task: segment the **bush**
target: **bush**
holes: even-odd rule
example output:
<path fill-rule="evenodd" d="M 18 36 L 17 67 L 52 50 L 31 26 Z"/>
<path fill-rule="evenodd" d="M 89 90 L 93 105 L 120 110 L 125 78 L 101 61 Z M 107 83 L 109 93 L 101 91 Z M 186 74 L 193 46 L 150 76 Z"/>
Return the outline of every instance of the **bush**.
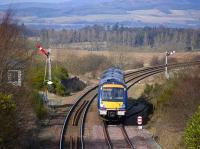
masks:
<path fill-rule="evenodd" d="M 70 91 L 65 87 L 64 86 L 60 80 L 56 79 L 54 79 L 54 84 L 53 85 L 52 92 L 53 92 L 59 95 L 64 96 L 70 95 Z"/>
<path fill-rule="evenodd" d="M 70 94 L 68 90 L 65 88 L 61 82 L 62 80 L 66 80 L 68 77 L 68 73 L 66 69 L 60 66 L 53 66 L 54 69 L 52 69 L 52 80 L 54 84 L 50 87 L 46 85 L 48 84 L 45 82 L 44 84 L 44 70 L 42 66 L 40 65 L 38 66 L 31 69 L 33 70 L 30 70 L 29 74 L 31 82 L 32 85 L 34 89 L 39 90 L 43 90 L 44 88 L 48 88 L 49 91 L 59 95 L 65 96 Z"/>
<path fill-rule="evenodd" d="M 53 76 L 53 79 L 58 78 L 56 79 L 63 80 L 64 80 L 68 78 L 69 77 L 68 74 L 67 70 L 65 68 L 61 67 L 55 67 L 52 72 Z"/>
<path fill-rule="evenodd" d="M 38 118 L 41 119 L 45 118 L 47 114 L 47 111 L 45 107 L 44 106 L 43 100 L 41 96 L 42 95 L 40 95 L 36 92 L 34 92 L 33 96 L 32 100 L 33 98 L 33 106 L 35 111 Z"/>
<path fill-rule="evenodd" d="M 130 60 L 126 65 L 125 63 L 123 69 L 135 69 L 144 67 L 144 62 L 135 60 L 134 58 L 133 60 Z M 126 62 L 125 60 L 124 63 Z"/>
<path fill-rule="evenodd" d="M 160 59 L 156 56 L 155 56 L 151 59 L 150 64 L 151 66 L 162 65 L 166 64 L 165 63 L 165 57 L 164 57 Z M 178 61 L 176 58 L 172 57 L 168 57 L 168 64 L 173 63 L 177 63 Z"/>
<path fill-rule="evenodd" d="M 90 54 L 86 56 L 85 56 L 80 59 L 79 63 L 80 69 L 79 67 L 79 72 L 82 74 L 89 72 L 93 72 L 99 70 L 104 70 L 109 67 L 112 66 L 111 61 L 109 61 L 109 60 L 106 56 L 100 55 Z"/>
<path fill-rule="evenodd" d="M 150 96 L 150 95 L 154 88 L 154 85 L 152 85 L 146 84 L 143 94 L 143 96 Z"/>
<path fill-rule="evenodd" d="M 29 76 L 30 74 L 30 80 L 32 85 L 34 89 L 41 90 L 45 87 L 44 80 L 44 69 L 42 69 L 43 67 L 38 68 L 40 67 L 36 68 L 34 68 L 30 71 Z"/>
<path fill-rule="evenodd" d="M 200 105 L 197 111 L 189 121 L 187 124 L 185 131 L 184 137 L 184 141 L 187 147 L 191 149 L 199 149 L 200 147 Z"/>
<path fill-rule="evenodd" d="M 174 90 L 176 82 L 174 81 L 176 80 L 171 80 L 167 82 L 162 91 L 161 91 L 159 96 L 158 97 L 159 100 L 158 100 L 157 104 L 159 105 L 167 103 L 167 101 L 169 101 L 170 100 Z"/>
<path fill-rule="evenodd" d="M 54 82 L 53 87 L 53 92 L 57 94 L 62 96 L 66 96 L 70 94 L 67 89 L 67 88 L 64 87 L 62 83 L 62 80 L 64 80 L 68 79 L 68 74 L 67 70 L 62 67 L 57 67 L 53 70 L 52 75 L 53 73 L 53 84 Z"/>
<path fill-rule="evenodd" d="M 117 54 L 117 50 L 116 52 L 111 52 L 109 56 L 95 54 L 91 54 L 80 56 L 74 55 L 76 54 L 71 54 L 67 55 L 65 63 L 66 68 L 72 73 L 75 74 L 84 74 L 89 73 L 91 72 L 94 76 L 100 72 L 105 70 L 111 67 L 119 67 L 123 69 L 130 69 L 143 67 L 143 62 L 135 60 L 136 59 L 128 60 L 127 53 L 122 52 L 118 53 Z"/>
<path fill-rule="evenodd" d="M 12 95 L 8 95 L 6 94 L 0 93 L 0 109 L 1 111 L 0 112 L 1 114 L 4 113 L 8 114 L 9 113 L 15 109 L 16 107 L 16 105 L 12 99 Z"/>
<path fill-rule="evenodd" d="M 155 108 L 154 114 L 150 124 L 154 129 L 156 125 L 156 130 L 153 130 L 155 135 L 159 136 L 159 143 L 165 148 L 185 148 L 183 139 L 187 140 L 186 146 L 189 148 L 199 149 L 197 146 L 190 146 L 189 144 L 195 141 L 192 140 L 200 141 L 199 135 L 200 129 L 198 125 L 200 124 L 199 118 L 200 116 L 195 116 L 195 120 L 191 120 L 190 124 L 187 125 L 187 134 L 185 131 L 185 137 L 183 136 L 186 125 L 192 114 L 193 115 L 200 104 L 200 100 L 199 99 L 200 95 L 199 88 L 200 84 L 199 73 L 199 69 L 191 69 L 187 68 L 187 72 L 186 69 L 179 72 L 172 79 L 168 80 L 163 84 L 147 85 L 145 91 L 143 95 L 148 97 L 148 98 Z"/>
<path fill-rule="evenodd" d="M 161 61 L 159 60 L 158 56 L 154 56 L 151 60 L 150 62 L 150 66 L 152 66 L 161 65 Z M 164 63 L 164 62 L 163 61 L 163 63 Z"/>
<path fill-rule="evenodd" d="M 0 94 L 0 148 L 6 148 L 14 145 L 8 143 L 12 141 L 13 144 L 17 144 L 18 139 L 14 137 L 18 134 L 17 133 L 18 129 L 16 129 L 17 125 L 15 119 L 14 113 L 16 108 L 16 104 L 13 100 L 12 95 L 1 93 Z"/>
<path fill-rule="evenodd" d="M 176 81 L 172 79 L 173 80 L 169 80 L 165 83 L 167 84 L 161 85 L 158 84 L 150 85 L 147 84 L 145 88 L 142 96 L 148 97 L 147 98 L 151 101 L 155 108 L 159 107 L 157 106 L 161 106 L 163 105 L 168 101 L 169 101 L 173 93 L 173 91 L 176 85 Z"/>
<path fill-rule="evenodd" d="M 199 61 L 200 59 L 200 55 L 196 55 L 191 59 L 194 61 Z"/>

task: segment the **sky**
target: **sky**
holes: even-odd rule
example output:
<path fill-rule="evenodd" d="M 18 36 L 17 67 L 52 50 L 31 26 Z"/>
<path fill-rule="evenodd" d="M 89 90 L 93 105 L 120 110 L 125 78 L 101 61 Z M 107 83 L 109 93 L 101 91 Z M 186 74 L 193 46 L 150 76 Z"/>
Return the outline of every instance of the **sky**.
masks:
<path fill-rule="evenodd" d="M 37 2 L 52 3 L 59 3 L 69 1 L 67 0 L 0 0 L 0 4 L 9 4 L 16 3 L 20 3 L 23 2 L 21 3 L 26 2 Z"/>
<path fill-rule="evenodd" d="M 200 28 L 200 0 L 0 0 L 0 13 L 1 15 L 6 8 L 3 4 L 12 4 L 7 7 L 15 8 L 13 9 L 16 10 L 16 15 L 20 21 L 26 24 L 31 25 L 37 24 L 38 25 L 47 25 L 52 24 L 56 25 L 75 24 L 93 24 L 100 23 L 98 24 L 115 23 L 122 23 L 136 25 L 152 26 L 157 25 L 167 25 L 175 27 L 183 27 L 181 26 Z M 33 4 L 26 4 L 23 2 L 37 2 Z M 48 5 L 41 3 L 51 3 Z M 70 2 L 68 3 L 62 3 L 64 2 Z M 59 3 L 54 5 L 53 3 Z M 19 3 L 21 4 L 14 4 Z"/>

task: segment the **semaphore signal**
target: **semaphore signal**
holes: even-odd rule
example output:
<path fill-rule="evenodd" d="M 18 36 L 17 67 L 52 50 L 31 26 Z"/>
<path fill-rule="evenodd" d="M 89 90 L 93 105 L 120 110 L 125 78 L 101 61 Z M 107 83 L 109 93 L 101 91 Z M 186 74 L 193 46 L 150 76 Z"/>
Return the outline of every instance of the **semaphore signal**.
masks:
<path fill-rule="evenodd" d="M 49 85 L 53 84 L 52 80 L 52 76 L 51 73 L 52 75 L 51 70 L 51 60 L 50 53 L 51 55 L 50 51 L 52 50 L 48 49 L 48 51 L 41 46 L 40 44 L 36 44 L 35 47 L 38 48 L 40 53 L 46 56 L 45 70 L 44 81 L 44 82 L 47 81 L 47 84 Z M 46 79 L 47 65 L 48 67 L 48 80 L 47 80 Z"/>
<path fill-rule="evenodd" d="M 165 57 L 165 75 L 166 79 L 169 79 L 169 75 L 167 65 L 168 67 L 168 57 L 171 55 L 175 54 L 175 51 L 169 51 L 171 52 L 167 51 L 166 50 Z"/>
<path fill-rule="evenodd" d="M 48 57 L 50 54 L 47 50 L 43 48 L 38 44 L 36 44 L 35 47 L 38 48 L 40 53 L 46 55 Z"/>

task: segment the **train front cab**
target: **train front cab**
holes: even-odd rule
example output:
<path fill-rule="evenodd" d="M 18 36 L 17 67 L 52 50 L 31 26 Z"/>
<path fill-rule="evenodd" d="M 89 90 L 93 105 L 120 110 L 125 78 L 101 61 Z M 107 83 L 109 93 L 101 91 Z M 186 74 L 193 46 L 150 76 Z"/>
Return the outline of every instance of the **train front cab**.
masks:
<path fill-rule="evenodd" d="M 98 104 L 99 113 L 101 117 L 105 120 L 118 120 L 125 117 L 127 106 L 127 91 L 126 86 L 125 86 L 121 84 L 105 84 L 99 87 Z"/>

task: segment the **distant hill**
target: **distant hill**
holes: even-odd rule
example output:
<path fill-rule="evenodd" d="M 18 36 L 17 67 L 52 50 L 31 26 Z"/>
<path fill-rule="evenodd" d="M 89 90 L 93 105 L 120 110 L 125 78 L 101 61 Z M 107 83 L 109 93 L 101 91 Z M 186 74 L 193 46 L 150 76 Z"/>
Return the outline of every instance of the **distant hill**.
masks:
<path fill-rule="evenodd" d="M 24 2 L 18 3 L 14 1 L 15 3 L 10 4 L 0 3 L 0 14 L 9 8 L 13 9 L 16 13 L 17 18 L 22 22 L 29 26 L 36 27 L 54 27 L 56 28 L 68 26 L 82 26 L 90 24 L 106 24 L 119 22 L 121 24 L 128 26 L 158 26 L 163 25 L 169 27 L 184 27 L 195 28 L 200 27 L 200 3 L 196 0 L 181 0 L 177 1 L 171 0 L 166 1 L 164 0 L 91 0 L 70 0 L 60 3 L 48 3 L 46 0 L 46 3 L 36 2 Z"/>

